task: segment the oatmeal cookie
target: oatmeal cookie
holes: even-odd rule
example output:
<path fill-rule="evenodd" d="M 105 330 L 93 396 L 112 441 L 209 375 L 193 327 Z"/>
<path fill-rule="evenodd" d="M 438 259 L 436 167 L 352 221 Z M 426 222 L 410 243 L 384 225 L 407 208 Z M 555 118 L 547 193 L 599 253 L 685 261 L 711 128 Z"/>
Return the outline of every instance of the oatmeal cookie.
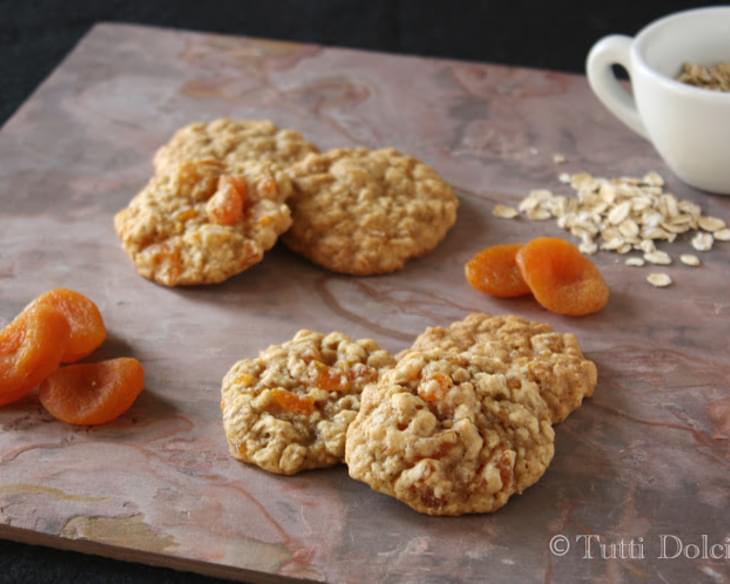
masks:
<path fill-rule="evenodd" d="M 485 356 L 467 353 L 443 354 L 439 351 L 412 351 L 405 354 L 391 370 L 385 372 L 378 383 L 368 385 L 363 392 L 360 411 L 347 432 L 345 460 L 352 478 L 365 482 L 375 490 L 393 496 L 420 512 L 432 515 L 454 515 L 494 511 L 504 505 L 512 494 L 523 492 L 543 475 L 554 454 L 554 435 L 549 412 L 534 383 L 516 374 L 486 373 Z"/>
<path fill-rule="evenodd" d="M 275 164 L 264 162 L 245 162 L 229 167 L 214 159 L 183 161 L 174 170 L 157 174 L 131 202 L 128 207 L 116 214 L 114 221 L 117 234 L 140 275 L 167 286 L 218 283 L 258 263 L 291 223 L 290 210 L 284 202 L 291 193 L 291 183 L 283 171 Z"/>
<path fill-rule="evenodd" d="M 486 370 L 491 373 L 503 373 L 513 367 L 536 384 L 550 411 L 553 423 L 559 423 L 581 405 L 583 398 L 592 396 L 597 380 L 597 370 L 595 364 L 584 357 L 575 335 L 556 332 L 547 324 L 531 321 L 514 315 L 492 316 L 481 313 L 474 313 L 446 328 L 430 327 L 416 339 L 412 348 L 418 350 L 437 350 L 449 352 L 471 351 L 480 353 L 488 357 Z"/>
<path fill-rule="evenodd" d="M 381 371 L 394 363 L 393 357 L 370 339 L 353 341 L 337 331 L 326 335 L 303 329 L 291 341 L 269 347 L 256 358 L 242 360 L 235 364 L 223 379 L 221 408 L 224 428 L 231 456 L 274 473 L 289 475 L 305 470 L 335 465 L 343 460 L 346 430 L 359 409 L 361 391 L 366 384 L 377 380 Z"/>
<path fill-rule="evenodd" d="M 295 188 L 291 203 L 294 224 L 283 239 L 288 247 L 319 265 L 336 272 L 359 275 L 385 274 L 402 268 L 407 260 L 428 253 L 442 240 L 456 220 L 458 200 L 449 185 L 429 166 L 392 148 L 376 150 L 357 149 L 337 149 L 321 154 L 311 154 L 290 169 Z"/>
<path fill-rule="evenodd" d="M 246 161 L 270 161 L 286 166 L 304 158 L 307 154 L 318 151 L 316 147 L 305 140 L 301 134 L 293 130 L 280 129 L 269 120 L 247 120 L 235 121 L 224 117 L 208 123 L 199 122 L 183 127 L 174 134 L 170 141 L 159 149 L 154 158 L 154 165 L 157 173 L 184 161 L 205 158 L 213 158 L 228 164 L 234 164 Z"/>

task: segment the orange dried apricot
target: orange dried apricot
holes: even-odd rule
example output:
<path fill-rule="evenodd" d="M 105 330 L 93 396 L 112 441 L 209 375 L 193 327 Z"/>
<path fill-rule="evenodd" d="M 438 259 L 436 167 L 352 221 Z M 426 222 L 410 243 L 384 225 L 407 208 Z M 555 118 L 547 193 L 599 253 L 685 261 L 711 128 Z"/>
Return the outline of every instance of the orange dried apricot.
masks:
<path fill-rule="evenodd" d="M 144 370 L 139 361 L 133 358 L 118 358 L 95 363 L 71 365 L 60 369 L 46 379 L 40 386 L 39 398 L 42 405 L 52 416 L 66 423 L 77 425 L 99 425 L 112 421 L 128 410 L 144 388 Z"/>
<path fill-rule="evenodd" d="M 44 293 L 37 297 L 25 310 L 38 305 L 46 305 L 55 308 L 65 316 L 70 327 L 70 336 L 61 362 L 67 363 L 74 362 L 88 355 L 101 345 L 106 337 L 106 329 L 100 311 L 94 302 L 82 294 L 73 290 L 64 288 L 57 288 Z"/>
<path fill-rule="evenodd" d="M 523 246 L 517 253 L 516 260 L 523 278 L 529 286 L 534 296 L 543 307 L 555 313 L 574 316 L 581 316 L 597 312 L 605 306 L 608 300 L 609 290 L 598 268 L 570 242 L 558 238 L 542 237 L 533 240 Z"/>
<path fill-rule="evenodd" d="M 276 388 L 271 390 L 271 400 L 274 406 L 280 410 L 305 414 L 311 414 L 314 410 L 314 400 L 307 397 L 301 397 L 291 392 L 281 388 Z"/>
<path fill-rule="evenodd" d="M 315 384 L 318 388 L 328 391 L 335 391 L 340 392 L 347 391 L 350 386 L 350 379 L 347 374 L 332 368 L 320 362 L 315 362 L 317 373 Z"/>
<path fill-rule="evenodd" d="M 206 205 L 206 210 L 209 220 L 214 223 L 228 226 L 233 225 L 243 220 L 247 189 L 245 181 L 238 177 L 227 175 L 222 175 L 219 179 L 218 188 L 216 192 L 211 198 Z"/>
<path fill-rule="evenodd" d="M 432 403 L 443 399 L 452 385 L 451 379 L 446 375 L 439 373 L 435 373 L 431 378 L 420 384 L 417 391 L 419 396 L 425 401 Z"/>
<path fill-rule="evenodd" d="M 523 296 L 531 293 L 530 289 L 521 274 L 516 262 L 516 254 L 523 247 L 522 243 L 496 245 L 485 248 L 474 256 L 465 266 L 466 279 L 473 288 L 499 298 L 507 298 Z"/>
<path fill-rule="evenodd" d="M 4 404 L 19 399 L 28 393 L 40 382 L 57 369 L 65 352 L 70 333 L 70 327 L 64 315 L 53 307 L 42 304 L 28 308 L 15 318 L 10 324 L 0 331 L 0 398 Z"/>
<path fill-rule="evenodd" d="M 343 370 L 330 367 L 319 361 L 315 361 L 315 367 L 317 372 L 317 376 L 314 383 L 319 388 L 328 391 L 347 392 L 351 391 L 354 381 L 368 381 L 377 379 L 377 370 L 368 366 L 356 366 L 356 369 L 347 368 Z"/>
<path fill-rule="evenodd" d="M 31 389 L 23 389 L 18 391 L 7 393 L 0 393 L 0 407 L 6 405 L 16 402 L 31 394 L 32 390 L 32 386 Z"/>

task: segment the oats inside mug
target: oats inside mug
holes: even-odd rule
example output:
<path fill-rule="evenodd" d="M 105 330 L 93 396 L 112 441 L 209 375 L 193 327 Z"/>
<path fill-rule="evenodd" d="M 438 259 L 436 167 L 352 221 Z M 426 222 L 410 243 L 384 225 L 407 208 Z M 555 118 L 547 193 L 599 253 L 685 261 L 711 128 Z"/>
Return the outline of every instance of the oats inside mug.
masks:
<path fill-rule="evenodd" d="M 730 62 L 725 62 L 707 66 L 693 63 L 684 63 L 677 79 L 684 83 L 698 87 L 717 91 L 730 92 Z"/>

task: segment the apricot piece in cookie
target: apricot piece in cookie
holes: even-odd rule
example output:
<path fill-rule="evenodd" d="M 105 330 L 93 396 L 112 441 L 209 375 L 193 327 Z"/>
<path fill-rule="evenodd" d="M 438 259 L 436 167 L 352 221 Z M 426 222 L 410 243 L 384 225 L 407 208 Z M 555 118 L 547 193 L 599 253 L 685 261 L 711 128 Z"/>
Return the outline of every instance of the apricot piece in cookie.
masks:
<path fill-rule="evenodd" d="M 364 482 L 377 491 L 395 497 L 417 511 L 431 515 L 457 515 L 495 511 L 504 505 L 513 494 L 523 492 L 543 475 L 554 455 L 554 435 L 548 410 L 535 384 L 523 376 L 485 373 L 484 356 L 465 353 L 443 354 L 437 350 L 408 352 L 375 384 L 368 385 L 363 393 L 360 410 L 347 432 L 345 458 L 351 477 Z"/>
<path fill-rule="evenodd" d="M 583 399 L 592 395 L 597 382 L 597 370 L 595 364 L 584 357 L 575 335 L 556 331 L 546 324 L 529 320 L 513 315 L 493 316 L 482 313 L 473 313 L 447 327 L 430 327 L 415 340 L 412 350 L 437 350 L 456 353 L 469 350 L 486 356 L 484 363 L 489 373 L 504 373 L 512 369 L 536 384 L 550 411 L 553 423 L 559 423 L 581 405 Z"/>
<path fill-rule="evenodd" d="M 366 384 L 377 381 L 382 370 L 394 364 L 394 358 L 373 340 L 352 340 L 337 331 L 326 335 L 303 329 L 291 341 L 269 347 L 255 358 L 241 360 L 232 367 L 223 380 L 221 405 L 224 428 L 231 456 L 274 473 L 289 475 L 309 469 L 331 466 L 343 461 L 346 430 L 359 409 L 361 392 Z"/>
<path fill-rule="evenodd" d="M 294 194 L 290 202 L 294 223 L 283 239 L 288 247 L 319 265 L 336 272 L 359 275 L 368 275 L 392 272 L 402 268 L 408 260 L 425 254 L 435 248 L 455 222 L 459 202 L 450 186 L 429 166 L 392 148 L 373 150 L 356 148 L 334 150 L 321 154 L 311 154 L 290 169 L 294 184 Z"/>
<path fill-rule="evenodd" d="M 157 172 L 163 172 L 167 169 L 174 168 L 181 162 L 188 160 L 211 158 L 233 166 L 241 162 L 252 161 L 267 161 L 287 166 L 302 159 L 311 152 L 317 152 L 317 148 L 305 140 L 301 134 L 293 130 L 281 129 L 268 120 L 235 120 L 222 118 L 209 122 L 198 122 L 190 124 L 178 130 L 167 143 L 158 150 L 154 158 L 154 165 Z"/>
<path fill-rule="evenodd" d="M 285 202 L 291 193 L 291 183 L 278 165 L 266 162 L 243 162 L 235 166 L 229 166 L 215 159 L 188 160 L 179 164 L 173 170 L 156 175 L 130 203 L 115 216 L 115 229 L 125 251 L 129 255 L 139 274 L 167 286 L 219 283 L 247 269 L 259 262 L 291 223 L 290 211 Z"/>

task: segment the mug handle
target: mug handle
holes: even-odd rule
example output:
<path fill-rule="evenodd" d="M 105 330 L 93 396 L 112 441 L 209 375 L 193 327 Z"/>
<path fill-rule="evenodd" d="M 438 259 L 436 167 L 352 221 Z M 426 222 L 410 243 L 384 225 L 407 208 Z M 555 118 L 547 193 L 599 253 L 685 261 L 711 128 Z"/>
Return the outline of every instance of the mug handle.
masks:
<path fill-rule="evenodd" d="M 648 140 L 647 133 L 639 115 L 634 98 L 623 88 L 613 73 L 611 66 L 617 64 L 623 66 L 632 78 L 632 72 L 630 62 L 630 49 L 633 38 L 622 35 L 611 35 L 601 39 L 593 46 L 587 58 L 586 67 L 588 80 L 590 87 L 605 107 L 631 129 Z"/>

